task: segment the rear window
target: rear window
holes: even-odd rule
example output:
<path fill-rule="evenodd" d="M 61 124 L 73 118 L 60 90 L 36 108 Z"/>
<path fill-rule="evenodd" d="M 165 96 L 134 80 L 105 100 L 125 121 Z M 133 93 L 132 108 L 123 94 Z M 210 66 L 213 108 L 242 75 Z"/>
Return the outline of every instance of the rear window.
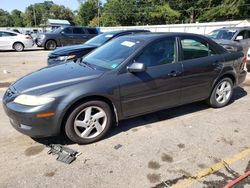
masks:
<path fill-rule="evenodd" d="M 98 34 L 98 33 L 97 29 L 93 28 L 87 28 L 88 33 L 91 34 Z"/>

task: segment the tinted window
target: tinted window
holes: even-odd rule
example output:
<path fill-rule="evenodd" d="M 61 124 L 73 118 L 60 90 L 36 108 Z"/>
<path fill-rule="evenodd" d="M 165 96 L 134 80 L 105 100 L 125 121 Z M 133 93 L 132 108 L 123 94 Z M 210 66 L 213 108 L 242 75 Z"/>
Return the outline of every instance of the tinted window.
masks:
<path fill-rule="evenodd" d="M 153 43 L 146 47 L 140 56 L 137 58 L 136 59 L 137 62 L 143 63 L 147 66 L 154 66 L 166 64 L 174 63 L 176 58 L 176 43 L 175 38 L 170 38 L 172 39 L 167 39 L 156 42 Z"/>
<path fill-rule="evenodd" d="M 84 30 L 81 28 L 73 28 L 73 33 L 76 34 L 85 34 Z"/>
<path fill-rule="evenodd" d="M 98 34 L 97 30 L 93 28 L 88 28 L 87 30 L 89 34 Z"/>
<path fill-rule="evenodd" d="M 207 42 L 203 41 L 200 41 L 192 39 L 182 39 L 181 41 L 183 53 L 183 60 L 186 60 L 200 58 L 209 56 L 215 54 L 209 46 Z"/>
<path fill-rule="evenodd" d="M 72 34 L 72 28 L 65 28 L 63 31 L 67 34 Z"/>
<path fill-rule="evenodd" d="M 236 38 L 239 36 L 242 36 L 243 39 L 249 39 L 250 37 L 249 33 L 250 35 L 250 31 L 245 30 L 243 31 L 242 31 L 238 34 Z"/>
<path fill-rule="evenodd" d="M 91 53 L 84 58 L 83 61 L 93 65 L 107 69 L 114 69 L 117 67 L 140 47 L 142 46 L 143 41 L 131 39 L 132 38 L 120 38 L 116 39 L 111 41 L 112 42 L 107 43 Z"/>
<path fill-rule="evenodd" d="M 5 37 L 16 36 L 18 35 L 14 33 L 4 32 L 0 32 L 0 37 Z"/>
<path fill-rule="evenodd" d="M 102 34 L 101 34 L 87 41 L 85 44 L 93 45 L 95 46 L 99 46 L 103 44 L 109 40 L 114 36 L 112 33 L 104 33 Z"/>

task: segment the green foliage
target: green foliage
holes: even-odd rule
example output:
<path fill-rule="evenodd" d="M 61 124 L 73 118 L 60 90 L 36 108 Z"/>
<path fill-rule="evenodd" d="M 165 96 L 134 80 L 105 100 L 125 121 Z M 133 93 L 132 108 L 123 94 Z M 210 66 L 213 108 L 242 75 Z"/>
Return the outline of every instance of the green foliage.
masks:
<path fill-rule="evenodd" d="M 81 0 L 79 11 L 78 9 L 77 15 L 75 20 L 78 25 L 80 25 L 84 26 L 89 25 L 91 20 L 98 16 L 98 6 L 100 6 L 100 1 L 98 0 L 87 0 L 83 2 Z"/>
<path fill-rule="evenodd" d="M 8 12 L 1 9 L 0 10 L 0 27 L 9 27 L 13 26 L 13 21 L 9 13 Z"/>
<path fill-rule="evenodd" d="M 18 10 L 13 10 L 11 14 L 4 10 L 0 9 L 0 27 L 9 27 L 13 26 L 17 27 L 28 26 L 39 26 L 46 23 L 49 18 L 54 19 L 65 19 L 73 23 L 84 26 L 88 25 L 93 26 L 118 26 L 141 25 L 154 25 L 178 23 L 206 22 L 228 20 L 247 19 L 250 15 L 250 0 L 107 0 L 104 5 L 101 4 L 102 0 L 78 0 L 79 4 L 79 9 L 74 12 L 68 8 L 53 3 L 53 1 L 45 1 L 42 3 L 36 3 L 27 7 L 24 13 Z"/>

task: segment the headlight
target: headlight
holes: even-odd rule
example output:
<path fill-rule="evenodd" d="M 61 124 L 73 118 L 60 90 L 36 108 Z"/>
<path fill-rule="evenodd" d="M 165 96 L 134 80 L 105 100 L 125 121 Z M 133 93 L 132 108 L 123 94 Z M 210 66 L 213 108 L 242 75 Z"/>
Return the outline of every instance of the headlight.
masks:
<path fill-rule="evenodd" d="M 76 57 L 76 55 L 71 55 L 67 56 L 61 56 L 57 58 L 56 59 L 56 60 L 63 61 L 64 61 L 72 59 Z"/>
<path fill-rule="evenodd" d="M 42 97 L 38 96 L 26 95 L 21 95 L 17 97 L 16 97 L 14 101 L 15 103 L 24 105 L 29 106 L 37 106 L 46 104 L 51 102 L 54 101 L 54 98 Z"/>

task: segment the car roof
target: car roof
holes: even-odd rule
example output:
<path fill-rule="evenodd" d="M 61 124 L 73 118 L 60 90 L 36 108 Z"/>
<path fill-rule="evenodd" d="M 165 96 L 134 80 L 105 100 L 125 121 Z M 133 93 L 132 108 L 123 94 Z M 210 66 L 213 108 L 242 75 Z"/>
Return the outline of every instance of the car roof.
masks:
<path fill-rule="evenodd" d="M 225 27 L 218 29 L 215 30 L 229 29 L 234 30 L 239 30 L 250 29 L 250 27 L 246 27 L 248 26 L 244 27 Z"/>
<path fill-rule="evenodd" d="M 196 37 L 203 38 L 205 40 L 209 40 L 208 38 L 202 35 L 195 34 L 191 33 L 172 32 L 156 32 L 152 33 L 148 32 L 150 33 L 140 33 L 131 35 L 121 36 L 125 38 L 127 37 L 136 39 L 141 40 L 147 41 L 165 37 Z"/>
<path fill-rule="evenodd" d="M 151 32 L 148 30 L 143 30 L 136 29 L 132 30 L 119 30 L 111 31 L 103 32 L 103 34 L 116 34 L 131 33 L 138 33 L 147 32 Z"/>

